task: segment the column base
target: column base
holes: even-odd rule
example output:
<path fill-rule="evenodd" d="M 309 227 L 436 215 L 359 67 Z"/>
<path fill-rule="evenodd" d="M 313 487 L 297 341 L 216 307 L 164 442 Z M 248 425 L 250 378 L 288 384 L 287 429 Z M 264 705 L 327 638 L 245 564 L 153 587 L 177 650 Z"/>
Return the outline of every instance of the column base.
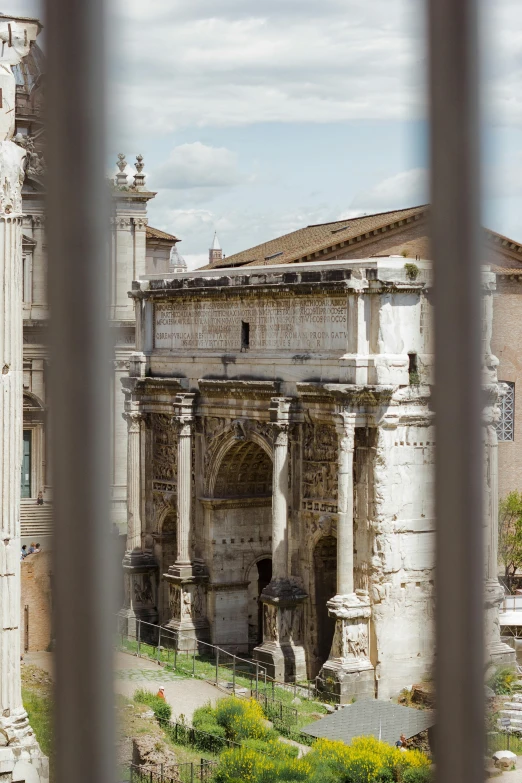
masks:
<path fill-rule="evenodd" d="M 354 698 L 375 698 L 375 671 L 370 659 L 370 642 L 369 625 L 371 610 L 368 594 L 362 591 L 347 595 L 338 595 L 327 602 L 328 614 L 336 619 L 336 625 L 329 658 L 322 668 L 319 677 L 320 687 L 325 691 L 329 691 L 337 696 L 342 704 L 348 703 Z"/>
<path fill-rule="evenodd" d="M 38 744 L 21 747 L 0 747 L 0 781 L 7 783 L 42 783 L 49 783 L 49 763 L 47 757 L 43 755 Z"/>
<path fill-rule="evenodd" d="M 497 666 L 516 666 L 516 654 L 515 650 L 501 640 L 500 632 L 499 613 L 499 608 L 504 596 L 504 591 L 497 579 L 486 580 L 485 589 L 485 622 L 486 656 L 488 663 Z"/>
<path fill-rule="evenodd" d="M 206 584 L 208 577 L 203 563 L 191 563 L 189 564 L 174 564 L 164 576 L 165 580 L 169 583 L 169 606 L 171 614 L 171 619 L 164 627 L 175 634 L 178 650 L 191 651 L 200 643 L 210 643 L 210 629 L 206 612 Z M 199 652 L 204 652 L 204 644 L 201 645 Z"/>
<path fill-rule="evenodd" d="M 155 644 L 157 632 L 155 627 L 158 623 L 159 617 L 156 598 L 158 565 L 155 559 L 151 554 L 142 551 L 126 552 L 122 563 L 124 574 L 125 596 L 125 603 L 119 615 L 120 619 L 120 632 L 128 635 L 137 639 L 139 634 L 141 641 Z"/>
<path fill-rule="evenodd" d="M 279 681 L 292 682 L 307 680 L 306 654 L 303 644 L 303 602 L 308 597 L 299 582 L 293 579 L 277 579 L 270 583 L 260 596 L 263 605 L 263 644 L 253 649 L 253 657 L 267 668 L 267 675 Z"/>
<path fill-rule="evenodd" d="M 253 659 L 257 661 L 266 669 L 267 676 L 281 682 L 293 682 L 306 681 L 307 677 L 306 657 L 304 648 L 303 646 L 286 643 L 267 642 L 254 649 Z"/>
<path fill-rule="evenodd" d="M 355 661 L 350 665 L 343 661 L 330 659 L 323 665 L 318 683 L 319 690 L 335 694 L 338 698 L 340 704 L 347 704 L 355 699 L 368 698 L 375 699 L 375 673 L 374 668 L 370 661 L 361 660 Z"/>
<path fill-rule="evenodd" d="M 7 717 L 3 716 L 0 721 L 0 781 L 8 783 L 49 783 L 49 763 L 47 758 L 42 752 L 31 727 L 26 711 L 23 708 Z"/>

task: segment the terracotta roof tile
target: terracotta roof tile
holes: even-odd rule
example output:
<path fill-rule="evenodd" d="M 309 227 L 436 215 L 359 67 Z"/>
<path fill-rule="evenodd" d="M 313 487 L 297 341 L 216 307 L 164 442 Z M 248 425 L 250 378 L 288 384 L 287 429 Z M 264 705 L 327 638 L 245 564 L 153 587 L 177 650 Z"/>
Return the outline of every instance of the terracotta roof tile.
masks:
<path fill-rule="evenodd" d="M 146 226 L 146 240 L 152 240 L 154 239 L 159 240 L 163 240 L 175 242 L 180 241 L 177 237 L 161 230 L 154 228 L 150 226 Z"/>
<path fill-rule="evenodd" d="M 421 216 L 427 210 L 426 205 L 413 208 L 382 213 L 322 224 L 311 225 L 228 257 L 214 264 L 211 268 L 250 265 L 264 265 L 292 263 L 315 253 L 321 253 L 324 249 L 363 235 L 378 232 L 391 224 Z"/>

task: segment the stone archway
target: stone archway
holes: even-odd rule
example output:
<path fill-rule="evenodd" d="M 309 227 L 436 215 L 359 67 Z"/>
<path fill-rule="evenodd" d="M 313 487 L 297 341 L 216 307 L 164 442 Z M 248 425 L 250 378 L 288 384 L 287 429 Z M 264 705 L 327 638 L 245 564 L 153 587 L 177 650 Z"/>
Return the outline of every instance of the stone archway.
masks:
<path fill-rule="evenodd" d="M 206 501 L 209 536 L 212 542 L 212 555 L 209 566 L 213 597 L 210 606 L 213 643 L 245 654 L 257 643 L 259 628 L 258 600 L 260 583 L 264 589 L 268 565 L 257 566 L 257 561 L 271 561 L 272 515 L 271 510 L 272 480 L 272 460 L 267 450 L 254 439 L 230 438 L 227 448 L 220 451 L 218 464 L 214 465 L 210 490 L 211 497 Z"/>
<path fill-rule="evenodd" d="M 336 593 L 337 585 L 337 540 L 332 536 L 323 536 L 316 544 L 313 554 L 313 562 L 315 589 L 314 601 L 315 605 L 317 642 L 317 659 L 320 666 L 325 663 L 329 656 L 335 628 L 335 620 L 329 616 L 326 604 Z"/>
<path fill-rule="evenodd" d="M 215 498 L 246 497 L 267 497 L 272 495 L 272 461 L 266 452 L 255 441 L 238 441 L 226 453 L 220 464 L 214 486 L 213 494 Z"/>

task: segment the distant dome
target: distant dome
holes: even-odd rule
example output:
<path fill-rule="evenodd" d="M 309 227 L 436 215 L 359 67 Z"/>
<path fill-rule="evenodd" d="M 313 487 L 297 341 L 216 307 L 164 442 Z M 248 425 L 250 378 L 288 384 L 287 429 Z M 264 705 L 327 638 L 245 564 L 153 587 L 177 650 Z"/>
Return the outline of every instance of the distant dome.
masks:
<path fill-rule="evenodd" d="M 32 89 L 38 80 L 45 72 L 45 57 L 39 46 L 35 43 L 33 43 L 29 52 L 21 61 L 19 64 L 12 66 L 12 70 L 14 74 L 17 86 L 24 87 L 27 93 L 30 93 Z"/>
<path fill-rule="evenodd" d="M 170 253 L 169 264 L 171 267 L 182 268 L 186 270 L 187 268 L 186 262 L 179 252 L 176 246 L 172 246 Z"/>

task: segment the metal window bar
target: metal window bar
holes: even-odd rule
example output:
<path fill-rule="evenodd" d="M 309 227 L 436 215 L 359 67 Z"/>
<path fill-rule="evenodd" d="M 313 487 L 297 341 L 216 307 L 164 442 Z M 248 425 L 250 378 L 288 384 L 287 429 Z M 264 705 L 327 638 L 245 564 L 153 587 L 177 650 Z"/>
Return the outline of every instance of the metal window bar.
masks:
<path fill-rule="evenodd" d="M 436 778 L 438 783 L 474 783 L 484 779 L 484 638 L 481 408 L 481 375 L 480 178 L 478 0 L 429 0 L 429 83 L 430 103 L 432 238 L 435 282 L 435 378 L 434 400 L 436 416 L 436 660 L 437 732 L 435 740 Z"/>
<path fill-rule="evenodd" d="M 105 217 L 103 183 L 104 95 L 103 0 L 47 0 L 48 69 L 49 265 L 53 344 L 51 380 L 53 405 L 60 415 L 53 416 L 56 532 L 56 625 L 57 647 L 56 714 L 58 783 L 112 781 L 113 759 L 109 595 L 110 547 L 102 532 L 107 526 L 106 448 L 104 438 L 108 405 L 103 402 L 109 363 L 98 314 L 104 300 Z M 437 449 L 436 468 L 437 550 L 437 695 L 438 699 L 437 780 L 446 783 L 475 783 L 483 778 L 484 723 L 483 686 L 483 623 L 480 400 L 479 151 L 477 0 L 429 0 L 429 17 L 432 237 L 436 273 L 435 312 Z"/>
<path fill-rule="evenodd" d="M 501 397 L 499 402 L 500 412 L 500 418 L 496 428 L 499 442 L 504 441 L 514 441 L 515 417 L 515 382 L 503 382 L 505 394 Z"/>
<path fill-rule="evenodd" d="M 46 97 L 48 256 L 51 348 L 50 395 L 53 412 L 51 420 L 51 448 L 53 469 L 55 529 L 54 542 L 55 620 L 56 644 L 55 735 L 57 783 L 108 783 L 116 778 L 114 731 L 111 598 L 116 596 L 109 518 L 109 419 L 110 359 L 108 321 L 99 315 L 108 314 L 107 255 L 108 243 L 108 191 L 105 179 L 105 33 L 104 0 L 46 0 L 44 8 L 48 59 Z"/>

